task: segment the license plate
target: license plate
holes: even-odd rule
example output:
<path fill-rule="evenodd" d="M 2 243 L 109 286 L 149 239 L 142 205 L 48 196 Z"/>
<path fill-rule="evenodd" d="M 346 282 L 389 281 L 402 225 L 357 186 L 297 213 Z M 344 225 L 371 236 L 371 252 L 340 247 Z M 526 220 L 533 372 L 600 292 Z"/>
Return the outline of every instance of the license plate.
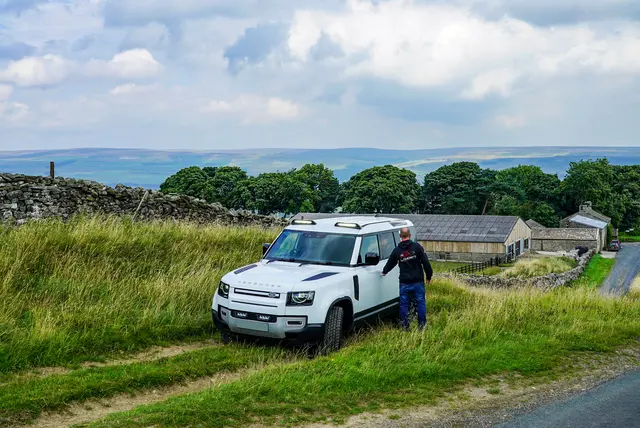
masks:
<path fill-rule="evenodd" d="M 241 329 L 258 331 L 267 332 L 269 331 L 268 324 L 266 323 L 255 321 L 238 319 L 236 322 L 236 326 Z"/>

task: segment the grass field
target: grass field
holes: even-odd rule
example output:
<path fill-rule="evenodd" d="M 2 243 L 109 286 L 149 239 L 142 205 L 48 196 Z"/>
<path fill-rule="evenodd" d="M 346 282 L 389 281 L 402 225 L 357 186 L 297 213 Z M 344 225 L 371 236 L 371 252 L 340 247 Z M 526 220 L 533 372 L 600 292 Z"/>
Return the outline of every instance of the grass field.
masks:
<path fill-rule="evenodd" d="M 635 297 L 640 298 L 640 276 L 638 276 L 634 281 L 631 286 L 629 292 L 630 297 Z"/>
<path fill-rule="evenodd" d="M 576 267 L 577 263 L 572 259 L 565 257 L 544 257 L 546 258 L 532 259 L 522 259 L 516 262 L 513 267 L 507 269 L 500 275 L 509 278 L 519 278 L 524 279 L 529 278 L 533 278 L 553 273 L 561 273 L 566 272 Z"/>
<path fill-rule="evenodd" d="M 464 263 L 449 261 L 429 261 L 435 273 L 448 272 L 455 269 L 466 265 L 468 263 Z"/>
<path fill-rule="evenodd" d="M 564 358 L 587 351 L 608 352 L 619 346 L 635 342 L 640 332 L 640 299 L 600 299 L 595 291 L 583 288 L 558 290 L 547 294 L 538 291 L 474 292 L 451 282 L 435 282 L 429 296 L 430 327 L 423 333 L 405 333 L 391 328 L 381 329 L 357 340 L 341 352 L 329 357 L 268 369 L 221 387 L 172 399 L 108 418 L 93 425 L 97 427 L 242 426 L 256 422 L 295 426 L 307 422 L 325 420 L 343 421 L 347 416 L 370 410 L 428 404 L 467 380 L 498 373 L 515 372 L 528 376 L 552 372 Z"/>
<path fill-rule="evenodd" d="M 615 259 L 608 259 L 604 258 L 599 254 L 595 254 L 587 265 L 581 278 L 576 281 L 571 285 L 574 287 L 579 287 L 595 289 L 601 285 L 610 273 L 615 263 Z"/>
<path fill-rule="evenodd" d="M 67 224 L 55 221 L 33 222 L 18 228 L 0 228 L 0 374 L 40 366 L 62 365 L 90 359 L 99 360 L 120 351 L 128 351 L 187 338 L 197 338 L 211 333 L 210 303 L 220 278 L 226 272 L 260 258 L 262 243 L 272 239 L 276 231 L 165 223 L 145 224 L 110 218 L 75 219 Z"/>
<path fill-rule="evenodd" d="M 624 243 L 625 242 L 640 242 L 640 235 L 634 234 L 620 233 L 619 236 L 620 241 Z"/>
<path fill-rule="evenodd" d="M 0 425 L 32 421 L 44 410 L 53 410 L 94 397 L 110 397 L 124 392 L 138 393 L 181 382 L 224 373 L 236 373 L 238 378 L 222 385 L 162 401 L 128 412 L 114 414 L 92 425 L 101 427 L 140 426 L 244 426 L 256 422 L 294 425 L 330 418 L 339 422 L 350 415 L 369 410 L 427 404 L 469 380 L 498 373 L 517 373 L 527 376 L 554 375 L 561 363 L 587 352 L 609 352 L 636 342 L 640 334 L 640 296 L 610 299 L 600 297 L 595 289 L 611 268 L 613 261 L 594 256 L 582 280 L 569 287 L 546 293 L 534 290 L 493 291 L 469 288 L 452 281 L 435 280 L 427 293 L 429 328 L 424 332 L 403 333 L 389 326 L 381 326 L 349 338 L 345 349 L 327 357 L 308 360 L 280 347 L 216 346 L 158 360 L 134 362 L 110 367 L 78 368 L 73 365 L 88 360 L 102 360 L 157 344 L 211 336 L 209 303 L 221 273 L 258 259 L 262 242 L 269 241 L 277 231 L 207 227 L 165 223 L 143 224 L 105 218 L 76 220 L 71 223 L 46 222 L 0 231 L 0 362 Z M 28 368 L 48 365 L 67 365 L 73 369 L 46 376 L 16 374 Z"/>

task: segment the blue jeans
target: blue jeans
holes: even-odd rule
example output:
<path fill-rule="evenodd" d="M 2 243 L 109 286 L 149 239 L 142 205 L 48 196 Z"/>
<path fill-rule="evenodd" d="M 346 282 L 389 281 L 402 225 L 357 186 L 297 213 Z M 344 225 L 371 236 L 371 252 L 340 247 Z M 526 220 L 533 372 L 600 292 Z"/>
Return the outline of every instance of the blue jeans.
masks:
<path fill-rule="evenodd" d="M 410 302 L 413 298 L 418 314 L 418 326 L 422 329 L 426 324 L 426 307 L 425 286 L 424 282 L 419 282 L 421 283 L 407 284 L 400 283 L 400 317 L 402 324 L 405 329 L 409 329 L 409 324 L 408 315 Z"/>

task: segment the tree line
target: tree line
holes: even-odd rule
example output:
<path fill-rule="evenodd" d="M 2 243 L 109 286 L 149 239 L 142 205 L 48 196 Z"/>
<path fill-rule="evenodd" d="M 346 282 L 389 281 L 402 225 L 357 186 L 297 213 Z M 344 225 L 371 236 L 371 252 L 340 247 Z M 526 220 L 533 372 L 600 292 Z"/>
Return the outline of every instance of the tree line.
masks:
<path fill-rule="evenodd" d="M 592 202 L 594 209 L 612 218 L 613 224 L 624 230 L 640 226 L 640 165 L 626 166 L 613 165 L 605 159 L 571 162 L 563 181 L 555 174 L 545 173 L 540 167 L 523 165 L 502 170 L 484 169 L 474 162 L 459 162 L 444 166 L 426 175 L 422 183 L 418 182 L 415 172 L 390 165 L 373 167 L 359 172 L 343 183 L 339 183 L 333 171 L 322 164 L 308 164 L 298 169 L 250 176 L 239 167 L 231 166 L 201 168 L 194 166 L 183 169 L 170 177 L 160 186 L 161 192 L 183 194 L 199 198 L 234 209 L 246 209 L 263 215 L 277 214 L 288 215 L 300 212 L 334 212 L 338 209 L 348 213 L 380 213 L 467 214 L 516 215 L 526 220 L 532 219 L 548 227 L 556 227 L 561 219 L 577 211 L 580 205 L 588 201 Z"/>

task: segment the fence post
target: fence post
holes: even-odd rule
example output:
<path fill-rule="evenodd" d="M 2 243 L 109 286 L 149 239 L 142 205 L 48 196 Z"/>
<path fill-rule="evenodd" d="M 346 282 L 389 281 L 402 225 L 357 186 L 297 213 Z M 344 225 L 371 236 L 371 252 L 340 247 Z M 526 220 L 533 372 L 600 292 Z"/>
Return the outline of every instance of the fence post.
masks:
<path fill-rule="evenodd" d="M 50 178 L 53 179 L 55 178 L 55 164 L 52 160 L 50 163 Z"/>

